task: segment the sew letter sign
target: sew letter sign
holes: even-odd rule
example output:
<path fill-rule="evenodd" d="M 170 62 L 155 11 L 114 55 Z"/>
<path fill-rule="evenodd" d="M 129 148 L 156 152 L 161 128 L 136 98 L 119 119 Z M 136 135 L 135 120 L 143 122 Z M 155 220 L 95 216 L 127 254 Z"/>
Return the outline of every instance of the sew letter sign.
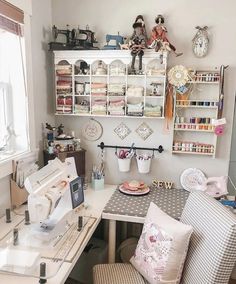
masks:
<path fill-rule="evenodd" d="M 166 181 L 162 181 L 155 179 L 152 181 L 152 185 L 155 187 L 160 188 L 171 189 L 173 185 L 173 182 Z"/>

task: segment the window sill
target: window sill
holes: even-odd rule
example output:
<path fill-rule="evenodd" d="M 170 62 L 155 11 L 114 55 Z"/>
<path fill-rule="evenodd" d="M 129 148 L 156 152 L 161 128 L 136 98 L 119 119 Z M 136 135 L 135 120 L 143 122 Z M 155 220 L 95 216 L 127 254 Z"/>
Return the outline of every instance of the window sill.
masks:
<path fill-rule="evenodd" d="M 13 153 L 15 154 L 3 155 L 6 156 L 2 159 L 0 159 L 0 179 L 1 179 L 7 176 L 12 174 L 13 172 L 13 160 L 23 158 L 24 156 L 25 155 L 31 152 L 32 151 L 26 150 L 28 151 L 18 152 L 20 151 Z"/>

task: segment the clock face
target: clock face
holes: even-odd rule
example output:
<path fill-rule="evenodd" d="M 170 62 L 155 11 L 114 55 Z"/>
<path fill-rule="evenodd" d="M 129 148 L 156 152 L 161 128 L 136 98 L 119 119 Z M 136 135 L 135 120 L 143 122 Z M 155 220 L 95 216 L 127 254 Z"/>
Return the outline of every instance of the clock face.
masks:
<path fill-rule="evenodd" d="M 201 34 L 197 36 L 196 36 L 193 41 L 193 51 L 195 55 L 195 56 L 199 57 L 203 57 L 207 54 L 209 46 L 209 41 L 208 37 L 202 34 Z"/>

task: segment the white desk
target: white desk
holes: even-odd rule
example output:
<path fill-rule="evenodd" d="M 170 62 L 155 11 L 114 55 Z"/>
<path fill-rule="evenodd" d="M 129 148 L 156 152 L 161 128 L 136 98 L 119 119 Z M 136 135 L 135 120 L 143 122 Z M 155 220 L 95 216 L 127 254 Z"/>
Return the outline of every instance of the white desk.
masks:
<path fill-rule="evenodd" d="M 85 192 L 85 204 L 88 207 L 81 210 L 81 215 L 95 217 L 96 221 L 86 235 L 82 242 L 78 240 L 74 245 L 72 250 L 75 255 L 72 262 L 64 262 L 62 266 L 55 277 L 48 279 L 47 284 L 62 284 L 65 282 L 74 266 L 79 258 L 91 237 L 98 225 L 101 219 L 103 209 L 115 190 L 116 186 L 112 185 L 106 185 L 104 190 L 95 191 L 91 189 L 87 189 Z M 0 284 L 34 284 L 39 283 L 39 279 L 30 277 L 25 277 L 17 275 L 12 275 L 0 273 Z M 9 231 L 20 223 L 23 219 L 23 217 L 18 215 L 14 217 L 12 223 L 8 224 L 5 223 L 5 218 L 0 219 L 0 225 L 1 229 L 0 234 L 0 239 L 2 239 Z"/>

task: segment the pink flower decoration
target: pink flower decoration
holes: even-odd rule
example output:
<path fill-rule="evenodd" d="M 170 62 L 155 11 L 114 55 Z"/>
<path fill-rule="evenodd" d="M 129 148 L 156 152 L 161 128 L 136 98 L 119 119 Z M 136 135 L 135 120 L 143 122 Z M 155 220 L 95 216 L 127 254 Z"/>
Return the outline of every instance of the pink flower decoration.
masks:
<path fill-rule="evenodd" d="M 218 136 L 223 135 L 224 130 L 224 126 L 223 125 L 219 125 L 215 127 L 215 134 Z"/>

